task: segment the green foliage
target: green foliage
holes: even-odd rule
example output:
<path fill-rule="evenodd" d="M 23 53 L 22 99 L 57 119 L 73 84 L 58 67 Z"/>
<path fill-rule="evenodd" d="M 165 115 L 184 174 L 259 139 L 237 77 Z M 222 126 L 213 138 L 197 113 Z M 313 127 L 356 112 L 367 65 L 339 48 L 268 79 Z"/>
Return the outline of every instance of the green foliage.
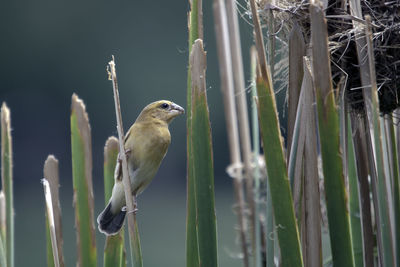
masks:
<path fill-rule="evenodd" d="M 3 241 L 2 236 L 1 234 L 0 237 L 0 267 L 4 267 L 8 266 L 6 264 L 6 254 Z"/>
<path fill-rule="evenodd" d="M 91 179 L 91 153 L 91 148 L 90 134 L 90 129 L 86 112 L 85 112 L 83 103 L 74 94 L 73 99 L 71 119 L 71 138 L 72 160 L 73 187 L 74 191 L 75 220 L 77 231 L 78 255 L 78 261 L 80 266 L 91 267 L 97 266 L 97 258 L 93 214 L 93 199 Z"/>
<path fill-rule="evenodd" d="M 192 164 L 194 184 L 195 214 L 191 213 L 196 217 L 187 219 L 196 223 L 197 235 L 197 242 L 199 266 L 215 267 L 218 265 L 217 260 L 217 245 L 216 222 L 214 192 L 214 176 L 212 152 L 211 131 L 205 85 L 205 76 L 206 56 L 202 45 L 202 41 L 198 39 L 193 46 L 190 58 L 190 69 L 192 76 L 192 124 L 190 144 L 191 143 L 193 161 L 188 164 Z M 192 262 L 193 258 L 187 260 Z"/>
<path fill-rule="evenodd" d="M 126 267 L 126 255 L 124 247 L 124 230 L 122 229 L 117 235 L 107 236 L 104 251 L 104 267 Z M 114 182 L 114 172 L 118 155 L 118 140 L 114 137 L 110 137 L 107 141 L 104 150 L 104 178 L 105 200 L 106 205 L 111 197 Z"/>
<path fill-rule="evenodd" d="M 303 266 L 302 257 L 300 247 L 299 236 L 295 218 L 292 197 L 286 167 L 286 162 L 283 153 L 282 142 L 277 114 L 274 94 L 269 81 L 265 81 L 261 77 L 257 77 L 258 106 L 259 116 L 262 138 L 267 169 L 269 186 L 272 202 L 277 234 L 281 252 L 282 266 Z"/>
<path fill-rule="evenodd" d="M 332 257 L 334 266 L 354 266 L 350 230 L 350 226 L 344 180 L 343 166 L 340 145 L 339 117 L 335 102 L 333 91 L 327 39 L 327 29 L 326 22 L 322 8 L 315 4 L 310 4 L 310 11 L 311 21 L 313 66 L 314 74 L 314 81 L 318 114 L 318 125 L 323 166 L 324 181 L 330 236 L 332 252 Z"/>
<path fill-rule="evenodd" d="M 395 223 L 395 241 L 397 245 L 395 254 L 396 256 L 397 264 L 400 265 L 400 186 L 399 182 L 398 157 L 398 151 L 396 147 L 394 124 L 392 117 L 390 119 L 390 130 L 389 128 L 391 150 L 392 152 L 392 156 L 391 160 L 393 168 L 393 186 L 392 184 L 393 190 L 394 214 L 395 219 L 394 223 Z"/>
<path fill-rule="evenodd" d="M 191 140 L 192 136 L 192 86 L 191 73 L 189 69 L 187 80 L 187 158 L 187 210 L 186 233 L 186 265 L 192 267 L 196 267 L 200 265 L 199 258 L 198 238 L 197 233 L 196 212 L 195 183 L 193 169 L 193 161 L 192 144 Z M 202 21 L 199 19 L 202 14 L 202 0 L 190 0 L 191 9 L 188 14 L 189 18 L 189 39 L 188 44 L 189 56 L 195 40 L 202 37 L 199 29 L 202 28 Z"/>

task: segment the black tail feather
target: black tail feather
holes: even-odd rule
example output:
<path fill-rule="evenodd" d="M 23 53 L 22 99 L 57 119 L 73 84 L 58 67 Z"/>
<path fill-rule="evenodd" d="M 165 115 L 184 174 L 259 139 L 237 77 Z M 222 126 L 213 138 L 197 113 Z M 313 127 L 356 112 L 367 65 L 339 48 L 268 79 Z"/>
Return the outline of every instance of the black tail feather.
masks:
<path fill-rule="evenodd" d="M 119 211 L 119 213 L 113 214 L 111 211 L 111 202 L 110 202 L 102 213 L 101 212 L 97 219 L 99 231 L 108 235 L 114 235 L 118 233 L 122 227 L 125 219 L 126 211 L 122 210 Z"/>

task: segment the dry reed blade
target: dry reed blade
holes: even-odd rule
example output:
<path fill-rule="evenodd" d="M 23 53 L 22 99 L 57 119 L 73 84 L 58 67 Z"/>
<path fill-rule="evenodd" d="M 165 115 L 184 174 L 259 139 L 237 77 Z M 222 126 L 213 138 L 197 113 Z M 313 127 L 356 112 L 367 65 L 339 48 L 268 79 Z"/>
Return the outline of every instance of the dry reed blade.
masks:
<path fill-rule="evenodd" d="M 382 266 L 394 266 L 395 262 L 394 242 L 390 218 L 390 215 L 388 203 L 388 195 L 386 183 L 387 180 L 384 168 L 383 149 L 384 149 L 382 141 L 382 127 L 379 120 L 378 102 L 376 78 L 375 73 L 374 58 L 372 50 L 372 34 L 370 29 L 368 26 L 370 23 L 370 18 L 366 17 L 367 26 L 365 29 L 365 38 L 367 46 L 363 48 L 367 48 L 366 55 L 368 58 L 368 72 L 369 82 L 371 90 L 363 90 L 364 101 L 367 112 L 367 117 L 371 128 L 366 129 L 366 133 L 372 131 L 371 135 L 373 142 L 372 148 L 373 154 L 369 157 L 371 158 L 370 162 L 372 187 L 375 193 L 374 199 L 375 211 L 377 219 L 377 235 L 378 245 L 380 241 L 381 248 L 379 252 Z"/>
<path fill-rule="evenodd" d="M 62 251 L 63 243 L 62 231 L 61 208 L 59 198 L 59 176 L 58 161 L 53 155 L 49 155 L 45 162 L 44 167 L 44 178 L 48 181 L 49 185 L 49 189 L 51 194 L 52 206 L 54 218 L 54 225 L 56 237 L 57 244 L 58 262 L 60 267 L 64 267 L 64 259 Z"/>
<path fill-rule="evenodd" d="M 294 125 L 293 137 L 290 151 L 288 167 L 288 174 L 292 189 L 294 206 L 296 217 L 300 223 L 301 204 L 302 181 L 303 174 L 302 170 L 303 166 L 303 161 L 305 140 L 306 130 L 303 123 L 305 119 L 305 112 L 303 112 L 304 106 L 299 104 L 297 107 L 297 112 Z M 299 98 L 299 103 L 303 103 L 304 94 L 301 90 Z"/>
<path fill-rule="evenodd" d="M 55 267 L 60 267 L 59 257 L 58 252 L 58 247 L 56 234 L 55 223 L 54 213 L 53 206 L 53 200 L 50 187 L 48 180 L 45 177 L 42 181 L 44 189 L 45 200 L 46 206 L 46 212 L 50 234 L 52 251 L 54 264 Z"/>
<path fill-rule="evenodd" d="M 288 146 L 287 155 L 287 159 L 289 163 L 289 159 L 291 151 L 291 147 L 297 112 L 298 111 L 297 107 L 299 102 L 300 92 L 303 76 L 303 56 L 305 56 L 305 44 L 303 36 L 300 28 L 297 23 L 293 28 L 290 34 L 289 39 L 289 69 L 288 104 L 288 121 L 287 148 Z"/>
<path fill-rule="evenodd" d="M 348 118 L 346 121 L 347 125 L 346 130 L 346 145 L 345 149 L 347 150 L 345 161 L 346 160 L 348 168 L 347 169 L 347 175 L 349 183 L 349 202 L 350 218 L 351 230 L 353 245 L 353 252 L 355 264 L 356 267 L 364 266 L 363 262 L 364 262 L 363 254 L 364 249 L 362 233 L 361 215 L 361 211 L 360 206 L 362 205 L 361 201 L 361 197 L 359 195 L 359 190 L 356 167 L 356 161 L 353 142 L 352 137 L 352 133 L 350 125 L 350 121 Z M 349 117 L 351 115 L 345 114 Z"/>
<path fill-rule="evenodd" d="M 363 248 L 363 263 L 365 267 L 374 267 L 374 238 L 371 213 L 370 192 L 368 179 L 369 177 L 369 167 L 367 153 L 366 135 L 364 134 L 365 128 L 364 124 L 365 122 L 364 118 L 354 112 L 350 112 L 350 117 L 352 132 L 352 142 L 354 150 L 356 165 L 356 169 L 358 180 L 358 186 L 361 217 Z"/>
<path fill-rule="evenodd" d="M 308 267 L 321 267 L 322 261 L 321 224 L 320 226 L 321 217 L 319 183 L 318 167 L 317 136 L 316 131 L 317 127 L 315 109 L 314 86 L 313 86 L 310 62 L 304 57 L 303 62 L 304 74 L 301 92 L 304 92 L 304 109 L 303 111 L 305 120 L 303 121 L 306 134 L 304 148 L 304 209 L 304 218 L 305 236 L 301 237 L 305 240 L 305 247 L 303 247 L 303 255 L 304 265 Z"/>
<path fill-rule="evenodd" d="M 12 167 L 13 163 L 12 156 L 12 147 L 11 126 L 10 111 L 6 104 L 7 103 L 3 103 L 1 109 L 1 168 L 2 190 L 5 196 L 6 210 L 6 233 L 4 241 L 5 243 L 5 249 L 7 257 L 7 267 L 14 267 L 14 207 L 13 184 L 13 176 Z"/>

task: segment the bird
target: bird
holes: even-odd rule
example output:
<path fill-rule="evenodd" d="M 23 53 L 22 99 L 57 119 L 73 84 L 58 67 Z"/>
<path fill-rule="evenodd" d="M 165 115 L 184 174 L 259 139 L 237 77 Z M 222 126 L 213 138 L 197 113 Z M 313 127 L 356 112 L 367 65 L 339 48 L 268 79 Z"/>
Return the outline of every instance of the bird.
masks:
<path fill-rule="evenodd" d="M 175 117 L 184 113 L 184 109 L 180 106 L 168 100 L 161 100 L 149 104 L 144 108 L 128 131 L 125 137 L 124 146 L 127 158 L 128 169 L 131 185 L 132 195 L 137 196 L 148 186 L 156 174 L 162 161 L 166 154 L 171 141 L 171 137 L 168 126 Z M 106 207 L 99 215 L 97 220 L 99 231 L 107 235 L 114 235 L 118 233 L 122 227 L 125 219 L 126 212 L 126 207 L 124 187 L 122 181 L 122 167 L 119 155 L 117 161 L 114 176 L 114 185 L 112 191 L 112 195 Z"/>

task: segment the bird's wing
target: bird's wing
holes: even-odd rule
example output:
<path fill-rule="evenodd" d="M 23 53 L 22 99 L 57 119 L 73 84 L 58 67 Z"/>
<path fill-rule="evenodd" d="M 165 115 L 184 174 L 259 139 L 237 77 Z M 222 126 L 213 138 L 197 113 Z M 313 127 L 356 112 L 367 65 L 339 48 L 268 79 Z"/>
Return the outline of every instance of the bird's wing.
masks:
<path fill-rule="evenodd" d="M 122 160 L 120 156 L 120 154 L 118 154 L 115 170 L 114 175 L 115 182 L 120 181 L 122 181 Z M 125 150 L 126 155 L 128 161 L 128 156 L 131 155 L 131 150 Z M 137 167 L 133 168 L 136 169 L 136 168 Z"/>

